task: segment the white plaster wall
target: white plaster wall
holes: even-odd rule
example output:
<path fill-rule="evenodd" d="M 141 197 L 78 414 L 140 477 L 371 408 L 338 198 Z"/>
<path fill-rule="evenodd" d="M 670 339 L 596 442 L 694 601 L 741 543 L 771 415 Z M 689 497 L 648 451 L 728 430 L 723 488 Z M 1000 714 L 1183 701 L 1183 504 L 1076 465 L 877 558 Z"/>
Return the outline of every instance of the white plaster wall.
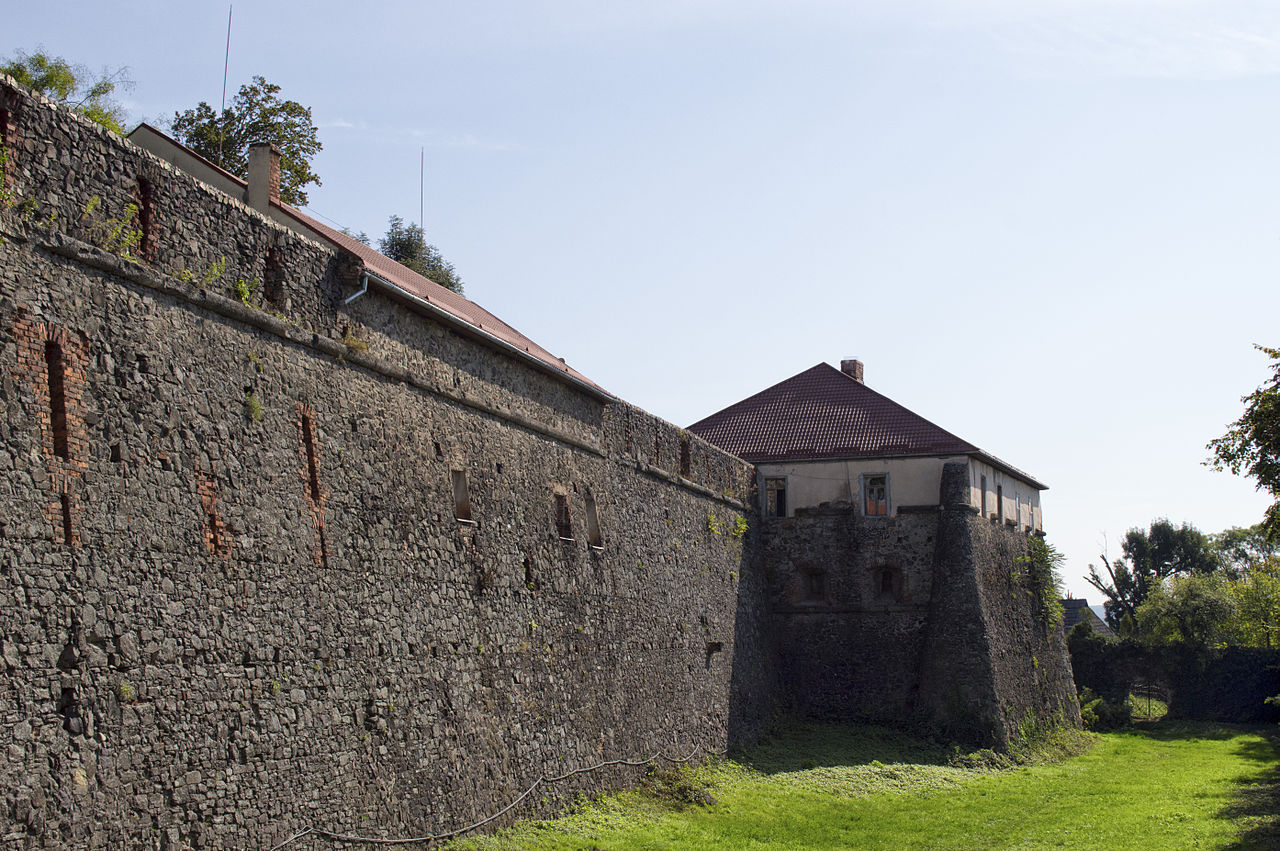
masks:
<path fill-rule="evenodd" d="M 758 465 L 759 487 L 763 499 L 765 478 L 782 477 L 787 478 L 787 499 L 788 515 L 793 515 L 797 508 L 815 507 L 824 502 L 849 501 L 861 507 L 862 498 L 860 476 L 888 474 L 889 513 L 895 515 L 900 505 L 938 505 L 942 466 L 949 461 L 964 461 L 964 456 L 882 459 L 829 460 L 786 463 L 766 463 Z"/>
<path fill-rule="evenodd" d="M 986 484 L 985 516 L 993 520 L 1002 516 L 997 502 L 997 487 L 1002 489 L 1003 507 L 1002 517 L 1005 521 L 1014 520 L 1018 529 L 1024 531 L 1037 531 L 1043 529 L 1040 499 L 1040 491 L 1024 480 L 1002 471 L 976 458 L 970 458 L 970 504 L 983 512 L 982 488 L 983 476 Z"/>
<path fill-rule="evenodd" d="M 787 478 L 787 512 L 790 517 L 799 508 L 815 507 L 825 502 L 849 501 L 861 508 L 862 497 L 860 479 L 864 475 L 889 475 L 889 514 L 896 514 L 899 506 L 937 505 L 943 464 L 954 461 L 968 461 L 970 475 L 970 504 L 981 511 L 983 506 L 981 485 L 984 475 L 986 484 L 986 516 L 992 519 L 1001 515 L 1005 521 L 1013 520 L 1020 531 L 1031 531 L 1043 529 L 1039 490 L 1023 479 L 1004 472 L 976 458 L 960 456 L 881 459 L 829 460 L 783 463 L 763 463 L 758 465 L 759 487 L 762 501 L 765 493 L 764 478 Z M 1004 503 L 1002 516 L 998 510 L 996 499 L 998 486 Z"/>

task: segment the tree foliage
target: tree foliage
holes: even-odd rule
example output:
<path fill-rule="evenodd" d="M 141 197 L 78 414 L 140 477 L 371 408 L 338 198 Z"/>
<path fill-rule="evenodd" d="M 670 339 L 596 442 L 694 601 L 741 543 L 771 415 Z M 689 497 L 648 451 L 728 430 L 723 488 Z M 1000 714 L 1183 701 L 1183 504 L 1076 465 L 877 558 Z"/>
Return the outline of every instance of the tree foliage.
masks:
<path fill-rule="evenodd" d="M 0 67 L 0 71 L 12 77 L 20 83 L 54 100 L 67 105 L 99 124 L 121 135 L 125 134 L 126 111 L 112 97 L 116 90 L 130 90 L 134 82 L 127 77 L 128 68 L 123 66 L 113 69 L 104 68 L 98 75 L 90 72 L 86 66 L 71 64 L 62 57 L 52 56 L 41 49 L 30 55 L 20 50 L 14 59 L 8 60 Z"/>
<path fill-rule="evenodd" d="M 170 129 L 179 140 L 202 156 L 242 179 L 247 178 L 249 146 L 260 141 L 273 144 L 281 151 L 280 200 L 294 206 L 306 205 L 308 198 L 305 187 L 312 184 L 321 185 L 320 179 L 311 168 L 311 160 L 322 147 L 311 119 L 311 110 L 295 101 L 279 99 L 280 87 L 256 75 L 249 84 L 242 85 L 231 106 L 223 110 L 221 116 L 207 103 L 202 101 L 195 108 L 175 113 Z"/>
<path fill-rule="evenodd" d="M 1138 608 L 1157 587 L 1168 577 L 1212 573 L 1219 567 L 1219 558 L 1208 538 L 1186 522 L 1176 527 L 1165 518 L 1152 522 L 1147 533 L 1137 528 L 1128 530 L 1122 546 L 1124 557 L 1111 561 L 1104 555 L 1101 559 L 1108 576 L 1104 579 L 1095 565 L 1090 565 L 1089 582 L 1107 598 L 1104 604 L 1108 624 L 1119 631 L 1126 618 L 1136 620 Z"/>
<path fill-rule="evenodd" d="M 1280 556 L 1280 539 L 1273 539 L 1268 536 L 1265 528 L 1261 523 L 1250 527 L 1234 527 L 1210 536 L 1210 542 L 1220 562 L 1220 568 L 1234 577 L 1239 577 Z"/>
<path fill-rule="evenodd" d="M 392 214 L 389 219 L 387 232 L 378 242 L 379 251 L 394 260 L 437 283 L 461 295 L 464 290 L 463 282 L 451 263 L 445 260 L 435 246 L 427 243 L 421 225 L 406 223 L 401 217 Z"/>
<path fill-rule="evenodd" d="M 1237 475 L 1243 473 L 1255 479 L 1258 489 L 1267 491 L 1276 501 L 1267 509 L 1262 524 L 1271 541 L 1280 541 L 1280 349 L 1254 346 L 1272 359 L 1270 379 L 1243 399 L 1245 410 L 1241 417 L 1230 425 L 1227 433 L 1207 444 L 1213 454 L 1207 463 L 1217 470 L 1226 469 Z"/>
<path fill-rule="evenodd" d="M 1136 618 L 1140 637 L 1149 644 L 1182 644 L 1192 648 L 1205 649 L 1227 643 L 1234 635 L 1238 610 L 1237 601 L 1224 577 L 1204 573 L 1174 577 L 1155 587 L 1146 599 L 1138 606 Z"/>

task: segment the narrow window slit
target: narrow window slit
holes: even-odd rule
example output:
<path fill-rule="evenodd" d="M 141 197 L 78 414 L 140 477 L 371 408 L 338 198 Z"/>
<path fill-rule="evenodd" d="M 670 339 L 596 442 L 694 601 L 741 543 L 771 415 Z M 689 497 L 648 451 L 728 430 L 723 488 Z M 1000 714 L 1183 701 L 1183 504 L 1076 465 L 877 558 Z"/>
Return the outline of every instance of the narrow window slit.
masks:
<path fill-rule="evenodd" d="M 137 201 L 138 205 L 139 253 L 145 259 L 152 259 L 154 252 L 154 235 L 153 224 L 154 218 L 153 187 L 150 181 L 143 178 L 138 178 L 138 186 Z"/>
<path fill-rule="evenodd" d="M 680 475 L 686 479 L 691 476 L 691 447 L 689 438 L 681 438 L 680 447 Z"/>
<path fill-rule="evenodd" d="M 302 433 L 308 466 L 308 482 L 310 498 L 314 502 L 318 503 L 321 497 L 318 473 L 318 467 L 315 450 L 312 419 L 310 415 L 303 414 L 301 420 Z"/>
<path fill-rule="evenodd" d="M 271 247 L 266 250 L 264 266 L 264 297 L 278 306 L 282 305 L 284 292 L 284 269 L 277 249 Z"/>
<path fill-rule="evenodd" d="M 587 494 L 585 498 L 585 504 L 588 540 L 589 546 L 600 550 L 603 546 L 602 536 L 598 518 L 596 504 L 593 495 Z"/>
<path fill-rule="evenodd" d="M 47 341 L 45 345 L 45 357 L 47 370 L 52 432 L 55 455 L 65 460 L 69 459 L 69 455 L 65 393 L 65 363 L 62 348 L 56 341 Z"/>
<path fill-rule="evenodd" d="M 572 540 L 572 529 L 569 505 L 567 495 L 559 494 L 555 494 L 555 519 L 558 536 L 562 539 L 568 540 Z"/>
<path fill-rule="evenodd" d="M 72 523 L 72 517 L 71 500 L 70 495 L 65 493 L 60 495 L 61 516 L 63 529 L 64 543 L 69 546 L 73 545 L 74 541 L 74 535 Z"/>
<path fill-rule="evenodd" d="M 469 523 L 473 521 L 466 472 L 461 470 L 453 470 L 452 475 L 454 513 L 457 520 Z"/>

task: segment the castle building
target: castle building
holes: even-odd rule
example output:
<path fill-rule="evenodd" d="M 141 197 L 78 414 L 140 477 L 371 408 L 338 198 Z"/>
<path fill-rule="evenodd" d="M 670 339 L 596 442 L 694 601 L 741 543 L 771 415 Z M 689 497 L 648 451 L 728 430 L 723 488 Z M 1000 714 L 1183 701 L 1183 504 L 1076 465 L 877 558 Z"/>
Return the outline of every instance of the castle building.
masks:
<path fill-rule="evenodd" d="M 1019 566 L 1040 516 L 1020 510 L 1036 482 L 956 440 L 906 460 L 931 466 L 934 497 L 892 458 L 841 468 L 846 491 L 811 489 L 791 462 L 846 463 L 833 455 L 750 460 L 622 401 L 485 309 L 277 200 L 278 161 L 269 146 L 254 147 L 244 182 L 145 125 L 125 139 L 0 76 L 0 629 L 0 734 L 9 745 L 0 773 L 0 834 L 18 848 L 333 847 L 333 836 L 423 837 L 553 809 L 571 796 L 635 783 L 648 759 L 694 759 L 744 744 L 787 715 L 905 723 L 968 743 L 1005 747 L 1033 722 L 1079 723 L 1062 632 L 1042 617 L 1040 595 Z M 986 472 L 1006 503 L 990 522 L 973 482 Z M 785 479 L 784 510 L 755 490 L 763 479 Z M 859 394 L 862 384 L 823 366 Z"/>
<path fill-rule="evenodd" d="M 863 362 L 847 358 L 838 371 L 824 363 L 815 366 L 690 425 L 689 430 L 726 451 L 755 464 L 760 483 L 760 511 L 770 517 L 791 517 L 796 510 L 839 501 L 856 504 L 864 517 L 882 517 L 936 506 L 943 467 L 954 462 L 964 463 L 969 481 L 968 504 L 983 517 L 1028 533 L 1043 531 L 1039 494 L 1046 485 L 865 386 Z"/>

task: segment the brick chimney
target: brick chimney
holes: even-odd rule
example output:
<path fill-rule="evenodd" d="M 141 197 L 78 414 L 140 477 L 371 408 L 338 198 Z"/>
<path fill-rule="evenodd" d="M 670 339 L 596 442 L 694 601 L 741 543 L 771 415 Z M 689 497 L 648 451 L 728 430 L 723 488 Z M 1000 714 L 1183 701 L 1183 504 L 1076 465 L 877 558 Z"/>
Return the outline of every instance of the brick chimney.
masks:
<path fill-rule="evenodd" d="M 244 200 L 250 207 L 265 214 L 269 211 L 270 203 L 279 203 L 280 165 L 281 151 L 270 143 L 258 142 L 250 145 L 249 152 L 247 187 Z"/>
<path fill-rule="evenodd" d="M 851 377 L 860 383 L 864 383 L 864 365 L 860 360 L 854 359 L 841 359 L 841 372 Z"/>

